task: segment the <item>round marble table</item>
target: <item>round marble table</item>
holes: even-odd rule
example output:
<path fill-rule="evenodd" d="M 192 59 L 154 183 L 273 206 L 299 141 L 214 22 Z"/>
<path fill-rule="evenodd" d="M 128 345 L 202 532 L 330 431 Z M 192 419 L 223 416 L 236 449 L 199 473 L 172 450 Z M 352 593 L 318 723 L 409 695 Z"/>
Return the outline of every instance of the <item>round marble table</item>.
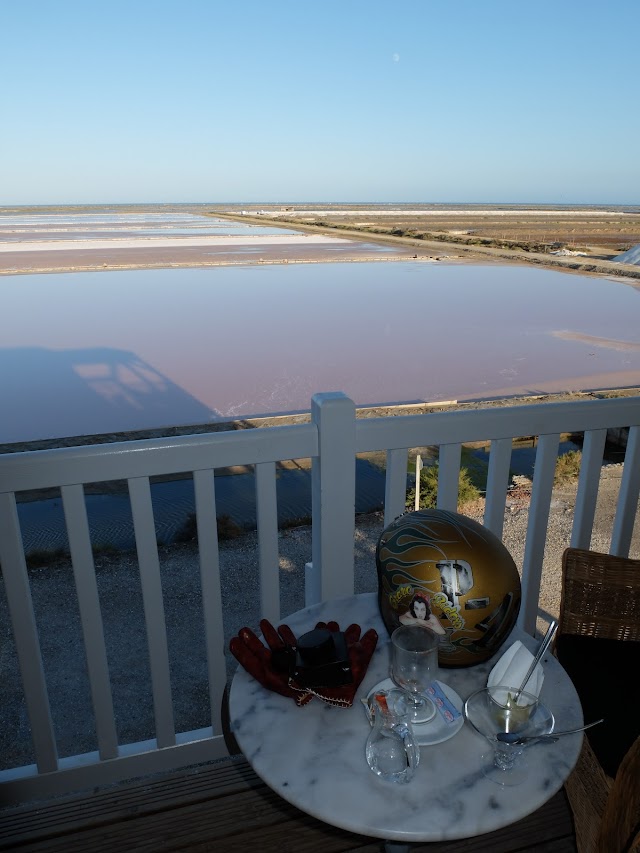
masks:
<path fill-rule="evenodd" d="M 466 723 L 455 737 L 437 745 L 422 747 L 419 767 L 413 780 L 405 786 L 383 781 L 369 770 L 365 757 L 365 742 L 370 728 L 360 698 L 389 674 L 388 634 L 381 620 L 375 593 L 329 601 L 303 610 L 283 620 L 299 636 L 320 621 L 337 620 L 342 630 L 353 622 L 378 630 L 379 642 L 352 708 L 335 708 L 314 698 L 306 707 L 298 708 L 293 700 L 266 690 L 240 666 L 234 677 L 230 693 L 230 725 L 246 758 L 265 783 L 293 805 L 327 823 L 356 833 L 401 842 L 423 842 L 479 836 L 514 822 L 538 809 L 558 791 L 577 761 L 583 734 L 568 735 L 551 744 L 539 744 L 528 749 L 529 776 L 524 783 L 511 787 L 497 785 L 483 776 L 480 758 L 488 743 Z M 583 724 L 581 705 L 569 677 L 550 653 L 544 659 L 545 678 L 540 699 L 554 713 L 559 730 Z M 484 685 L 495 660 L 516 638 L 535 651 L 537 642 L 516 628 L 493 660 L 465 669 L 440 669 L 438 679 L 452 687 L 463 699 Z"/>

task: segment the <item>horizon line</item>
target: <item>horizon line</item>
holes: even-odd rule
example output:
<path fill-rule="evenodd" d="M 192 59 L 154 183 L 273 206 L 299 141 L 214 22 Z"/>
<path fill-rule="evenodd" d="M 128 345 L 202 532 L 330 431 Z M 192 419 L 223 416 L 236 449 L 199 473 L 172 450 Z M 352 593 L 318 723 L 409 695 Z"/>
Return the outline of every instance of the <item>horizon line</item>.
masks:
<path fill-rule="evenodd" d="M 403 206 L 415 205 L 420 207 L 431 206 L 446 206 L 457 207 L 461 206 L 548 207 L 640 207 L 640 203 L 614 202 L 578 202 L 556 201 L 535 202 L 523 201 L 428 201 L 368 201 L 356 200 L 344 201 L 308 199 L 304 201 L 271 200 L 183 201 L 164 201 L 72 202 L 4 203 L 0 205 L 0 210 L 19 208 L 57 208 L 80 207 L 121 207 L 125 206 L 136 207 L 163 206 L 240 206 L 244 205 L 257 206 L 272 206 L 321 205 L 344 206 L 352 205 L 389 207 L 394 205 Z"/>

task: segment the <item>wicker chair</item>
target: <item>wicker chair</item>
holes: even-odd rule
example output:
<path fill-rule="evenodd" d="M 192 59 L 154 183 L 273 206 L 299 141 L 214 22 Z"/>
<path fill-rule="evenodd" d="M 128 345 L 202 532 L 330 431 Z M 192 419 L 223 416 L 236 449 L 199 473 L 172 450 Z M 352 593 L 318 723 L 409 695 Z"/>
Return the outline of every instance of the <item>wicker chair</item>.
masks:
<path fill-rule="evenodd" d="M 588 733 L 576 766 L 565 785 L 574 817 L 577 847 L 580 853 L 620 853 L 640 850 L 640 616 L 640 561 L 569 548 L 563 554 L 563 580 L 556 654 L 574 681 L 587 717 L 605 717 L 605 723 Z M 598 678 L 613 671 L 617 665 L 624 675 L 624 683 L 612 676 L 619 688 L 624 685 L 625 706 L 632 711 L 625 716 L 620 714 L 614 702 L 603 711 L 602 703 L 616 697 L 616 687 L 607 697 Z M 610 775 L 602 768 L 605 763 Z"/>

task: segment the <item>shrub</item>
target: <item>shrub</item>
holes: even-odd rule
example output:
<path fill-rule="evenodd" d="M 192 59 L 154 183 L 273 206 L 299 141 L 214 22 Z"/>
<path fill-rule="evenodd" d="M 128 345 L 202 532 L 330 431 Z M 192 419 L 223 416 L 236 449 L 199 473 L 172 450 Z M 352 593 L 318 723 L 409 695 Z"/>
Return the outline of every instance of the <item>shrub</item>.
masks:
<path fill-rule="evenodd" d="M 312 517 L 309 515 L 305 516 L 301 516 L 282 520 L 279 524 L 279 529 L 284 530 L 298 527 L 311 525 L 312 521 Z"/>
<path fill-rule="evenodd" d="M 574 480 L 579 476 L 581 461 L 581 451 L 571 451 L 559 456 L 556 462 L 554 477 L 554 485 L 558 486 Z"/>
<path fill-rule="evenodd" d="M 226 541 L 238 538 L 243 534 L 242 528 L 226 514 L 217 517 L 217 533 L 219 541 Z M 197 535 L 197 523 L 195 513 L 190 513 L 182 526 L 174 536 L 174 541 L 179 543 L 190 542 L 196 539 Z"/>
<path fill-rule="evenodd" d="M 105 542 L 103 543 L 98 543 L 92 546 L 92 550 L 94 557 L 101 556 L 112 556 L 116 554 L 120 553 L 120 549 L 111 543 Z"/>
<path fill-rule="evenodd" d="M 28 569 L 34 569 L 39 568 L 59 562 L 59 561 L 69 559 L 70 555 L 66 549 L 62 548 L 54 549 L 35 549 L 25 554 L 25 561 Z"/>
<path fill-rule="evenodd" d="M 436 508 L 438 483 L 439 463 L 437 462 L 432 465 L 423 468 L 420 473 L 420 509 Z M 473 481 L 471 470 L 461 465 L 459 476 L 458 487 L 458 506 L 461 507 L 465 504 L 479 498 L 482 493 Z M 407 494 L 406 505 L 408 509 L 415 509 L 415 488 L 411 488 Z"/>
<path fill-rule="evenodd" d="M 236 539 L 242 535 L 244 531 L 229 515 L 222 515 L 217 518 L 217 527 L 218 539 L 221 541 Z"/>

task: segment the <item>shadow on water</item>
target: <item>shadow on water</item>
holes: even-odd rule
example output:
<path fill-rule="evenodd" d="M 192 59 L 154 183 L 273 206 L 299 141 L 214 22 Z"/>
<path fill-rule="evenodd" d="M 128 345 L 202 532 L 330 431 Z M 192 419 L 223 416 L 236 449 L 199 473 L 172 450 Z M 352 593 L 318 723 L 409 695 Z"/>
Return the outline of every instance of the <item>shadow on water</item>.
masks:
<path fill-rule="evenodd" d="M 5 411 L 10 407 L 11 415 L 0 428 L 0 443 L 25 442 L 54 437 L 77 435 L 80 423 L 83 435 L 121 431 L 124 423 L 132 430 L 174 425 L 178 412 L 182 423 L 206 423 L 220 418 L 220 414 L 202 403 L 132 352 L 105 347 L 59 350 L 36 347 L 0 349 L 0 400 Z"/>

